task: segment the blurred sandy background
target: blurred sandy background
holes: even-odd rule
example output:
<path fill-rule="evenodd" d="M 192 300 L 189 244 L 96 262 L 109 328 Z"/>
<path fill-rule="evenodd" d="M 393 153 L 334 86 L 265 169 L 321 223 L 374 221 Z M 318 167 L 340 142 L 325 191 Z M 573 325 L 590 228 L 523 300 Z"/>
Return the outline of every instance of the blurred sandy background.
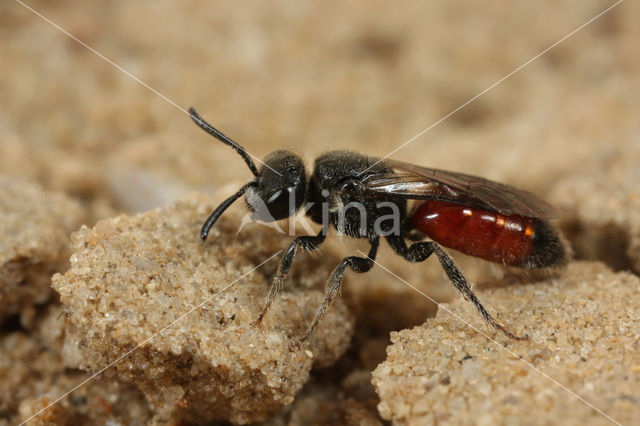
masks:
<path fill-rule="evenodd" d="M 602 1 L 507 2 L 413 1 L 400 5 L 382 1 L 350 2 L 141 2 L 33 1 L 32 7 L 185 109 L 194 105 L 203 115 L 260 158 L 278 147 L 302 152 L 310 164 L 316 154 L 337 147 L 384 155 L 614 3 Z M 1 5 L 2 57 L 0 118 L 3 174 L 26 176 L 84 199 L 104 198 L 114 209 L 131 208 L 123 198 L 121 181 L 148 174 L 156 183 L 148 190 L 172 199 L 195 188 L 214 189 L 251 176 L 235 153 L 203 134 L 181 111 L 143 87 L 17 3 L 8 0 Z M 596 167 L 603 159 L 638 141 L 639 58 L 637 53 L 639 5 L 626 1 L 393 156 L 419 164 L 480 174 L 546 194 L 549 186 L 566 175 Z"/>
<path fill-rule="evenodd" d="M 310 168 L 316 154 L 333 149 L 353 149 L 382 157 L 613 4 L 605 1 L 503 2 L 433 2 L 413 1 L 399 5 L 381 1 L 341 2 L 280 1 L 276 2 L 33 2 L 32 7 L 184 109 L 193 106 L 207 119 L 260 158 L 280 147 L 301 153 Z M 93 219 L 162 206 L 197 189 L 225 197 L 252 176 L 236 153 L 200 131 L 180 109 L 145 88 L 14 1 L 0 4 L 3 61 L 0 76 L 0 169 L 4 175 L 28 177 L 50 188 L 61 189 L 85 203 Z M 399 151 L 393 157 L 422 165 L 472 173 L 514 184 L 546 198 L 558 183 L 579 175 L 596 175 L 616 167 L 617 162 L 640 160 L 640 121 L 637 114 L 640 95 L 640 56 L 637 52 L 639 4 L 624 2 Z M 395 271 L 417 283 L 423 280 L 424 268 L 397 267 Z"/>
<path fill-rule="evenodd" d="M 316 154 L 333 149 L 350 149 L 380 156 L 387 154 L 614 3 L 591 0 L 530 2 L 412 1 L 398 3 L 381 1 L 155 2 L 29 1 L 29 5 L 184 109 L 195 106 L 201 115 L 260 158 L 280 147 L 301 153 L 310 167 Z M 145 88 L 13 0 L 0 3 L 0 174 L 35 180 L 48 189 L 60 189 L 83 203 L 89 211 L 89 225 L 100 218 L 162 206 L 197 189 L 224 197 L 251 177 L 240 157 L 199 130 L 181 110 Z M 422 165 L 471 173 L 513 184 L 547 198 L 557 183 L 578 176 L 597 175 L 640 159 L 640 56 L 638 52 L 640 3 L 627 0 L 395 154 L 394 158 Z M 424 280 L 425 266 L 411 270 L 388 256 L 381 258 L 414 284 Z M 353 290 L 390 277 L 379 270 L 366 278 L 349 277 Z"/>

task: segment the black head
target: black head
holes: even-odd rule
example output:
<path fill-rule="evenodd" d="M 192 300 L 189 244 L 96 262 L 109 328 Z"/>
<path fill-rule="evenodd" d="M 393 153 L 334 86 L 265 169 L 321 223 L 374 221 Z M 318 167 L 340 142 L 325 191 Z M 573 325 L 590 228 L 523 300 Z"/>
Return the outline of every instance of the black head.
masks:
<path fill-rule="evenodd" d="M 268 155 L 264 160 L 264 165 L 259 172 L 256 181 L 256 186 L 248 189 L 245 196 L 248 208 L 254 213 L 254 218 L 266 222 L 271 222 L 283 219 L 294 215 L 306 201 L 307 179 L 304 165 L 300 157 L 288 151 L 280 150 Z"/>
<path fill-rule="evenodd" d="M 244 185 L 240 190 L 220 204 L 211 214 L 202 227 L 201 238 L 206 239 L 209 231 L 216 221 L 229 206 L 244 194 L 248 207 L 252 212 L 255 219 L 266 222 L 277 221 L 294 215 L 305 202 L 307 190 L 307 179 L 304 165 L 300 157 L 287 151 L 282 150 L 273 152 L 265 158 L 262 169 L 258 170 L 250 156 L 245 149 L 213 127 L 198 115 L 194 109 L 190 108 L 189 112 L 191 117 L 198 126 L 219 140 L 233 148 L 243 159 L 254 175 L 256 179 Z"/>

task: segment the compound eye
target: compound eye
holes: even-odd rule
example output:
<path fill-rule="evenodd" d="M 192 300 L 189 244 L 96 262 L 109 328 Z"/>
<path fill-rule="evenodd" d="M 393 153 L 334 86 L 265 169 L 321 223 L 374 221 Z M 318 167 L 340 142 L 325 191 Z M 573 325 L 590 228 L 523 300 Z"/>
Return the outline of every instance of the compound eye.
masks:
<path fill-rule="evenodd" d="M 281 189 L 271 194 L 265 201 L 266 206 L 271 216 L 274 220 L 280 220 L 292 216 L 295 212 L 294 191 L 295 187 L 286 187 L 288 188 Z M 266 221 L 265 218 L 260 218 Z"/>

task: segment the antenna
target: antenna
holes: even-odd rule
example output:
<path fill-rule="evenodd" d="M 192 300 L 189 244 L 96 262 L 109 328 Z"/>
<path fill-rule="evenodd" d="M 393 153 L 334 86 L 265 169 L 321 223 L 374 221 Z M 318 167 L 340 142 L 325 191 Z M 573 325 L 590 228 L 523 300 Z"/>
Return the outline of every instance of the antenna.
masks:
<path fill-rule="evenodd" d="M 249 182 L 240 188 L 237 192 L 227 199 L 220 204 L 210 215 L 205 222 L 201 230 L 200 238 L 204 241 L 207 237 L 210 230 L 218 219 L 230 205 L 243 195 L 250 187 L 254 187 L 258 184 L 254 182 Z"/>
<path fill-rule="evenodd" d="M 194 122 L 202 129 L 222 142 L 232 147 L 243 159 L 254 175 L 255 177 L 259 177 L 259 172 L 249 155 L 244 148 L 216 129 L 203 119 L 200 116 L 193 107 L 189 107 L 189 113 Z"/>

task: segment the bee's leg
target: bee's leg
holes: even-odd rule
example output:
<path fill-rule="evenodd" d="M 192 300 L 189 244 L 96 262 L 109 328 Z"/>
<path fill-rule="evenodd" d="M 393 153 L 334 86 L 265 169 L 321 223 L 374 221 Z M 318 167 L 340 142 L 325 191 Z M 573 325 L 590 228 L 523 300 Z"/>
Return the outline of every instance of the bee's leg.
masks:
<path fill-rule="evenodd" d="M 347 265 L 356 273 L 364 273 L 368 271 L 374 266 L 374 262 L 379 244 L 379 235 L 370 240 L 371 247 L 367 257 L 352 256 L 344 258 L 342 262 L 335 268 L 329 280 L 324 301 L 316 313 L 314 318 L 309 328 L 303 337 L 297 343 L 298 347 L 308 339 L 319 321 L 330 304 L 335 298 L 340 290 L 343 277 Z"/>
<path fill-rule="evenodd" d="M 470 285 L 459 269 L 455 265 L 451 258 L 440 245 L 432 241 L 428 241 L 413 243 L 408 248 L 403 238 L 396 236 L 388 236 L 387 238 L 394 251 L 410 262 L 421 262 L 425 260 L 433 253 L 435 253 L 450 281 L 462 294 L 466 300 L 470 301 L 489 324 L 511 338 L 518 340 L 523 340 L 529 338 L 516 336 L 510 332 L 502 325 L 496 321 L 484 307 L 473 292 Z"/>
<path fill-rule="evenodd" d="M 309 251 L 312 251 L 316 249 L 325 241 L 326 236 L 322 231 L 316 236 L 304 236 L 296 238 L 287 249 L 280 262 L 276 273 L 274 277 L 272 286 L 264 307 L 255 324 L 260 324 L 275 298 L 283 282 L 290 270 L 296 253 L 299 246 Z"/>

